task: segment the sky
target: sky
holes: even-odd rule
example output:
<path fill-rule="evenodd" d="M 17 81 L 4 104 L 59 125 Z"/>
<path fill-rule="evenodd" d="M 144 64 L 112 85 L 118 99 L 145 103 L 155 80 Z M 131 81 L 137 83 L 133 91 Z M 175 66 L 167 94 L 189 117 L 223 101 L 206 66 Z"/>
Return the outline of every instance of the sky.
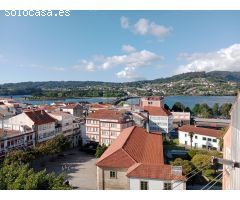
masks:
<path fill-rule="evenodd" d="M 240 71 L 240 11 L 71 11 L 70 16 L 60 17 L 7 17 L 0 14 L 0 83 L 35 81 L 97 81 L 122 82 L 140 80 L 149 80 L 192 71 L 210 71 L 217 70 Z"/>

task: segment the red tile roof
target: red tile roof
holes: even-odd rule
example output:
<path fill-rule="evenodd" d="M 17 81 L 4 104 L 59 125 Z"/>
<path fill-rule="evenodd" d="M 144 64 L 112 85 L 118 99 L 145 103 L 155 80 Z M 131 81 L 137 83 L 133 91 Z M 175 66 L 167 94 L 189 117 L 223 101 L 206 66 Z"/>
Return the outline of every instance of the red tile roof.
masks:
<path fill-rule="evenodd" d="M 162 140 L 162 135 L 158 134 L 149 133 L 143 128 L 135 126 L 124 129 L 115 141 L 113 142 L 99 159 L 96 164 L 98 167 L 107 168 L 121 168 L 128 169 L 127 176 L 132 177 L 141 177 L 161 179 L 175 179 L 184 178 L 181 176 L 171 176 L 171 166 L 167 167 L 164 163 L 163 151 Z M 147 171 L 143 171 L 147 168 Z M 163 168 L 163 172 L 161 171 Z"/>
<path fill-rule="evenodd" d="M 150 114 L 148 115 L 159 116 L 169 116 L 173 114 L 164 108 L 160 107 L 149 106 L 145 106 L 144 109 L 146 111 Z"/>
<path fill-rule="evenodd" d="M 206 136 L 215 137 L 217 138 L 220 137 L 222 132 L 221 131 L 207 128 L 198 127 L 191 125 L 185 125 L 181 127 L 180 126 L 179 131 L 186 132 L 193 132 L 197 134 Z"/>
<path fill-rule="evenodd" d="M 127 174 L 128 177 L 145 178 L 155 179 L 168 180 L 181 180 L 185 181 L 186 180 L 184 176 L 172 174 L 172 166 L 170 165 L 157 165 L 147 164 L 137 163 L 128 169 Z"/>
<path fill-rule="evenodd" d="M 77 104 L 67 104 L 67 105 L 62 108 L 64 109 L 73 109 L 79 105 Z"/>
<path fill-rule="evenodd" d="M 102 119 L 113 120 L 117 120 L 120 124 L 120 122 L 124 122 L 127 118 L 125 114 L 125 111 L 110 110 L 106 109 L 100 109 L 102 110 L 98 110 L 93 113 L 90 113 L 87 118 L 88 119 Z"/>
<path fill-rule="evenodd" d="M 43 110 L 29 110 L 31 111 L 27 111 L 23 112 L 35 123 L 33 124 L 39 125 L 55 122 L 56 120 L 49 115 Z"/>

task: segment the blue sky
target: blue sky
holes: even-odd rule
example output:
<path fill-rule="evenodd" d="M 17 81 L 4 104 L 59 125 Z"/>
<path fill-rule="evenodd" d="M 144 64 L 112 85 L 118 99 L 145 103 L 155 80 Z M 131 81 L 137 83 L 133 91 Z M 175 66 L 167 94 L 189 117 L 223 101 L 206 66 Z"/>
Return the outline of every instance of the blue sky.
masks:
<path fill-rule="evenodd" d="M 165 77 L 184 72 L 221 70 L 240 71 L 240 11 L 71 11 L 71 15 L 67 17 L 8 17 L 0 16 L 0 83 L 30 81 L 43 81 L 56 80 L 60 81 L 77 80 L 82 81 L 87 80 L 120 82 Z"/>

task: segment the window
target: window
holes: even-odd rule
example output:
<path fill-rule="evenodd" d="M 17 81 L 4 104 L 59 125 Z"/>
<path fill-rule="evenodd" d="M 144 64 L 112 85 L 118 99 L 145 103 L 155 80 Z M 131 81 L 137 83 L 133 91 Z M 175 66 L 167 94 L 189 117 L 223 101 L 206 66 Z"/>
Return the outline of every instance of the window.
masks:
<path fill-rule="evenodd" d="M 203 137 L 202 140 L 206 140 L 206 137 Z"/>
<path fill-rule="evenodd" d="M 217 142 L 217 139 L 214 139 L 211 141 L 216 142 Z"/>
<path fill-rule="evenodd" d="M 185 141 L 185 145 L 187 145 L 187 141 Z"/>
<path fill-rule="evenodd" d="M 172 190 L 172 184 L 170 183 L 164 183 L 164 190 Z"/>
<path fill-rule="evenodd" d="M 115 123 L 111 123 L 111 128 L 116 128 L 116 124 Z"/>
<path fill-rule="evenodd" d="M 206 145 L 202 145 L 202 148 L 205 149 L 206 147 Z"/>
<path fill-rule="evenodd" d="M 108 135 L 108 131 L 102 130 L 102 135 L 107 136 Z"/>
<path fill-rule="evenodd" d="M 140 184 L 140 190 L 148 190 L 148 182 L 146 181 L 141 181 Z"/>
<path fill-rule="evenodd" d="M 117 132 L 113 131 L 111 131 L 111 136 L 117 136 Z"/>
<path fill-rule="evenodd" d="M 185 134 L 185 137 L 187 137 L 187 134 Z"/>
<path fill-rule="evenodd" d="M 195 140 L 196 139 L 199 137 L 195 136 Z"/>
<path fill-rule="evenodd" d="M 211 141 L 211 138 L 206 139 L 209 141 Z"/>
<path fill-rule="evenodd" d="M 116 171 L 110 171 L 110 178 L 115 178 L 116 179 L 117 178 L 116 173 Z"/>
<path fill-rule="evenodd" d="M 196 142 L 194 145 L 194 148 L 197 148 L 198 146 L 198 144 Z"/>

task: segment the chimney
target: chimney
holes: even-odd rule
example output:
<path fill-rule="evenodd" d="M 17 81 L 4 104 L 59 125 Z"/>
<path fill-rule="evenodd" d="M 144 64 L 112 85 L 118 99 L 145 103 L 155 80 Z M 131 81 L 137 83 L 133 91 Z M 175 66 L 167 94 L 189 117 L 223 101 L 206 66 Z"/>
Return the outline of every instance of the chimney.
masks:
<path fill-rule="evenodd" d="M 174 175 L 181 176 L 182 174 L 182 166 L 172 166 L 172 174 Z"/>

